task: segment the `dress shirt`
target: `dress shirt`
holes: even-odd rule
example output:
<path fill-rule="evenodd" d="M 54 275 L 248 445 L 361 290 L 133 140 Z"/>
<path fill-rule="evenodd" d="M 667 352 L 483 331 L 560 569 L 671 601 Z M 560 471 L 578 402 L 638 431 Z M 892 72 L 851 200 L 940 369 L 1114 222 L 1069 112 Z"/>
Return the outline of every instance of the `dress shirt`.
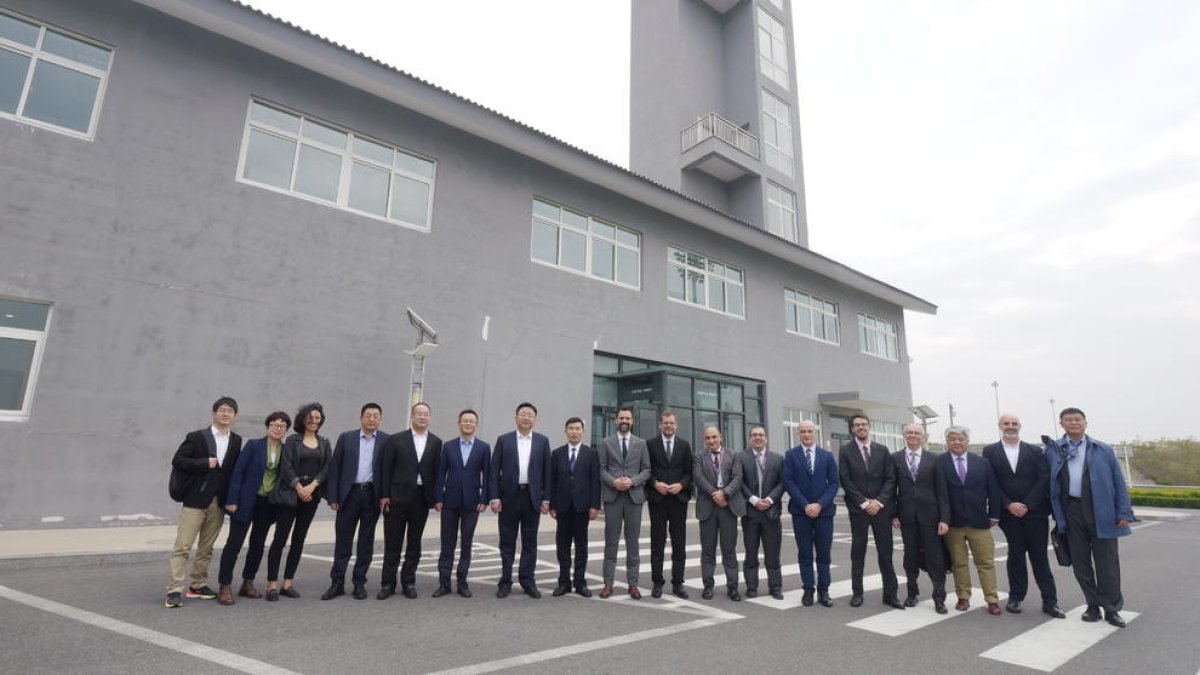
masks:
<path fill-rule="evenodd" d="M 368 483 L 373 481 L 373 463 L 375 448 L 376 434 L 367 435 L 366 432 L 360 430 L 359 449 L 358 462 L 355 483 Z"/>
<path fill-rule="evenodd" d="M 519 431 L 516 436 L 517 443 L 519 472 L 518 479 L 518 484 L 529 484 L 529 464 L 532 448 L 532 435 L 522 436 Z"/>
<path fill-rule="evenodd" d="M 413 440 L 418 464 L 419 465 L 422 460 L 428 437 L 427 433 L 419 434 L 414 431 L 413 434 Z M 417 485 L 423 485 L 423 482 L 420 471 L 418 466 L 417 477 Z"/>
<path fill-rule="evenodd" d="M 1086 438 L 1079 445 L 1075 456 L 1067 461 L 1067 466 L 1069 474 L 1069 488 L 1068 493 L 1070 497 L 1081 498 L 1082 494 L 1083 467 L 1086 453 Z"/>
<path fill-rule="evenodd" d="M 1019 443 L 1011 445 L 1006 442 L 1002 442 L 1005 454 L 1008 460 L 1009 465 L 1014 473 L 1016 472 L 1019 455 L 1020 447 Z"/>
<path fill-rule="evenodd" d="M 463 465 L 466 466 L 473 446 L 473 438 L 468 439 L 460 437 L 459 441 L 460 443 L 460 449 Z"/>
<path fill-rule="evenodd" d="M 763 489 L 762 480 L 765 469 L 765 455 L 766 449 L 762 451 L 753 451 L 756 466 L 757 476 L 757 483 L 760 493 Z M 765 499 L 770 502 L 769 498 L 753 495 L 749 498 L 749 502 L 752 506 L 756 506 L 761 499 Z"/>
<path fill-rule="evenodd" d="M 225 457 L 227 452 L 230 438 L 230 431 L 227 429 L 223 435 L 214 424 L 209 428 L 214 437 L 218 462 L 218 466 L 223 466 Z"/>
<path fill-rule="evenodd" d="M 721 470 L 723 463 L 721 460 L 721 451 L 714 453 L 709 451 L 710 456 L 709 461 L 714 462 L 715 460 L 714 472 L 716 475 L 716 486 L 719 490 L 724 488 L 723 481 L 723 473 Z"/>
<path fill-rule="evenodd" d="M 905 459 L 911 476 L 912 474 L 915 481 L 915 477 L 913 467 L 919 468 L 923 448 L 918 448 L 914 450 L 906 446 L 905 451 Z"/>
<path fill-rule="evenodd" d="M 669 460 L 671 458 L 674 450 L 675 438 L 673 437 L 661 436 L 664 445 L 664 449 Z"/>

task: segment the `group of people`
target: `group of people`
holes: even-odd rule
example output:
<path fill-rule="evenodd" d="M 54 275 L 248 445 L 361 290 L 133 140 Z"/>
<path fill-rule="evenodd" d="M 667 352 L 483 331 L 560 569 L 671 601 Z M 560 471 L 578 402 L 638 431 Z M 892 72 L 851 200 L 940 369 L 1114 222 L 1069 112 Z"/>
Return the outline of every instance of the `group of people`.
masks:
<path fill-rule="evenodd" d="M 671 540 L 670 593 L 685 600 L 686 523 L 693 494 L 701 541 L 702 599 L 713 598 L 718 546 L 728 598 L 735 601 L 760 594 L 760 549 L 768 595 L 783 600 L 781 563 L 783 494 L 788 495 L 805 605 L 834 606 L 829 591 L 836 494 L 842 489 L 851 527 L 851 606 L 862 606 L 868 533 L 874 538 L 885 604 L 899 610 L 917 604 L 921 569 L 929 574 L 935 611 L 946 614 L 945 574 L 952 569 L 958 611 L 969 609 L 972 590 L 968 559 L 973 557 L 989 614 L 1000 615 L 991 529 L 998 524 L 1008 540 L 1009 613 L 1020 613 L 1028 586 L 1027 562 L 1032 568 L 1046 615 L 1063 618 L 1047 553 L 1049 515 L 1071 550 L 1072 566 L 1088 603 L 1082 619 L 1123 626 L 1117 537 L 1128 534 L 1133 511 L 1112 447 L 1086 436 L 1086 417 L 1076 408 L 1065 408 L 1059 418 L 1066 435 L 1043 448 L 1020 440 L 1021 423 L 1013 414 L 1000 417 L 1001 441 L 984 448 L 982 456 L 967 452 L 969 430 L 953 425 L 945 431 L 947 453 L 929 452 L 921 424 L 905 427 L 905 449 L 895 453 L 870 440 L 870 420 L 863 414 L 849 418 L 852 439 L 839 449 L 839 458 L 818 444 L 816 425 L 805 420 L 797 429 L 800 444 L 783 454 L 770 450 L 765 428 L 753 426 L 746 450 L 730 450 L 716 425 L 704 428 L 702 450 L 677 435 L 677 416 L 668 409 L 659 414 L 659 433 L 646 440 L 632 434 L 633 410 L 621 407 L 616 414 L 616 432 L 593 448 L 584 443 L 585 423 L 575 416 L 564 423 L 565 443 L 553 450 L 548 437 L 534 430 L 538 408 L 525 401 L 515 408 L 515 429 L 498 437 L 493 447 L 475 436 L 480 416 L 469 408 L 458 413 L 456 438 L 444 441 L 430 431 L 431 408 L 421 401 L 410 408 L 409 428 L 394 435 L 381 431 L 382 407 L 369 402 L 360 409 L 360 428 L 340 434 L 333 446 L 318 433 L 326 418 L 320 403 L 304 405 L 293 419 L 280 410 L 265 418 L 266 436 L 246 442 L 231 430 L 238 403 L 224 396 L 212 405 L 212 426 L 188 433 L 173 459 L 173 467 L 190 477 L 171 558 L 166 607 L 181 607 L 184 596 L 234 604 L 233 573 L 247 535 L 249 539 L 238 597 L 264 598 L 254 583 L 272 526 L 265 598 L 300 597 L 293 582 L 308 530 L 322 498 L 336 513 L 334 559 L 323 601 L 343 595 L 351 557 L 352 597 L 364 600 L 378 518 L 384 517 L 384 560 L 377 598 L 418 597 L 415 578 L 429 512 L 440 514 L 441 540 L 435 598 L 453 593 L 469 598 L 472 542 L 479 516 L 489 508 L 497 515 L 502 566 L 496 596 L 511 594 L 518 537 L 521 549 L 516 581 L 526 596 L 542 597 L 534 577 L 540 517 L 553 518 L 559 575 L 553 595 L 593 596 L 587 580 L 589 522 L 605 512 L 601 599 L 612 597 L 621 538 L 625 548 L 625 593 L 640 600 L 640 538 L 644 503 L 650 515 L 651 596 L 659 599 L 667 588 L 666 543 Z M 226 514 L 231 521 L 214 593 L 207 581 L 213 546 Z M 892 528 L 901 531 L 907 584 L 903 602 L 892 560 Z M 739 522 L 744 552 L 740 579 L 737 555 Z M 197 548 L 188 585 L 184 573 L 193 545 Z M 291 539 L 281 582 L 278 567 Z"/>

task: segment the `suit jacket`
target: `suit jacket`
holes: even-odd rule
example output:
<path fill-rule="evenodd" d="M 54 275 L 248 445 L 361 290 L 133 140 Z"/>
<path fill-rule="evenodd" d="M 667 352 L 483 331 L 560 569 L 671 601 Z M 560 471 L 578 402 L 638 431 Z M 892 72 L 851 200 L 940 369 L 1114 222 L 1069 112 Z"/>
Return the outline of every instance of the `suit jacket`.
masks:
<path fill-rule="evenodd" d="M 267 463 L 267 437 L 248 440 L 240 453 L 232 474 L 226 500 L 227 505 L 237 505 L 237 510 L 230 517 L 241 522 L 248 522 L 252 519 L 258 490 L 261 486 Z"/>
<path fill-rule="evenodd" d="M 668 458 L 661 434 L 657 434 L 645 441 L 650 460 L 651 477 L 647 482 L 650 486 L 645 491 L 647 500 L 653 503 L 659 503 L 668 498 L 675 498 L 684 503 L 691 499 L 693 485 L 692 478 L 693 466 L 692 449 L 689 442 L 676 435 L 672 442 L 672 453 Z M 668 484 L 681 483 L 684 488 L 676 495 L 662 495 L 652 488 L 654 481 L 660 481 Z"/>
<path fill-rule="evenodd" d="M 514 502 L 519 494 L 519 483 L 520 473 L 517 434 L 515 430 L 497 438 L 492 454 L 490 471 L 488 479 L 489 487 L 489 501 L 498 499 L 503 506 Z M 550 445 L 547 437 L 537 432 L 532 432 L 531 451 L 527 473 L 529 498 L 535 510 L 540 510 L 543 502 L 548 500 L 547 488 L 550 480 Z"/>
<path fill-rule="evenodd" d="M 746 449 L 736 455 L 742 465 L 742 495 L 747 501 L 746 513 L 758 512 L 758 509 L 750 505 L 750 497 L 771 498 L 772 506 L 763 513 L 770 519 L 778 519 L 782 509 L 782 495 L 784 490 L 782 479 L 783 456 L 768 449 L 765 453 L 762 485 L 759 484 L 757 466 L 753 449 Z"/>
<path fill-rule="evenodd" d="M 1085 475 L 1087 480 L 1083 481 L 1085 502 L 1090 499 L 1098 539 L 1126 536 L 1132 533 L 1129 527 L 1117 528 L 1117 519 L 1133 520 L 1133 513 L 1130 499 L 1118 461 L 1113 450 L 1109 445 L 1085 435 Z M 1057 527 L 1062 534 L 1068 530 L 1062 498 L 1066 493 L 1060 482 L 1062 474 L 1067 473 L 1065 458 L 1062 453 L 1067 447 L 1067 438 L 1065 436 L 1057 441 L 1052 441 L 1045 454 L 1049 463 L 1050 474 L 1050 501 Z"/>
<path fill-rule="evenodd" d="M 821 504 L 820 518 L 832 518 L 836 511 L 835 499 L 839 486 L 838 466 L 831 451 L 817 446 L 813 455 L 813 472 L 809 471 L 802 446 L 798 445 L 787 452 L 784 459 L 782 474 L 782 483 L 789 496 L 789 514 L 804 517 L 804 508 L 813 502 Z"/>
<path fill-rule="evenodd" d="M 606 502 L 615 501 L 621 492 L 612 487 L 615 479 L 622 477 L 632 478 L 633 484 L 627 493 L 635 504 L 642 504 L 646 500 L 644 486 L 651 476 L 649 453 L 645 440 L 631 434 L 628 438 L 626 459 L 622 459 L 620 437 L 614 434 L 602 440 L 599 459 L 602 500 Z"/>
<path fill-rule="evenodd" d="M 982 457 L 968 452 L 964 453 L 967 458 L 967 475 L 965 484 L 959 479 L 954 454 L 946 451 L 938 457 L 936 466 L 947 484 L 950 508 L 950 518 L 948 522 L 951 527 L 967 527 L 986 529 L 990 527 L 990 520 L 1000 520 L 1003 501 L 990 462 Z"/>
<path fill-rule="evenodd" d="M 895 467 L 889 449 L 882 444 L 870 442 L 870 466 L 866 467 L 856 439 L 841 445 L 838 462 L 840 481 L 848 511 L 851 515 L 863 513 L 860 505 L 869 499 L 875 499 L 882 503 L 883 507 L 878 516 L 890 518 L 893 507 L 895 488 Z"/>
<path fill-rule="evenodd" d="M 435 491 L 435 503 L 442 503 L 444 509 L 468 509 L 487 504 L 487 487 L 491 456 L 491 447 L 480 438 L 474 438 L 466 464 L 462 461 L 460 437 L 443 442 L 441 456 L 438 464 Z"/>
<path fill-rule="evenodd" d="M 548 492 L 551 509 L 559 513 L 572 509 L 578 512 L 584 512 L 588 509 L 599 509 L 601 505 L 600 475 L 599 460 L 596 452 L 586 444 L 581 444 L 577 452 L 575 467 L 573 471 L 570 466 L 570 454 L 568 445 L 564 445 L 554 450 L 551 457 L 551 468 Z"/>
<path fill-rule="evenodd" d="M 339 504 L 347 499 L 354 484 L 356 483 L 362 432 L 361 428 L 341 433 L 335 444 L 328 472 L 325 498 L 330 505 Z M 381 469 L 382 450 L 390 435 L 377 429 L 375 436 L 374 453 L 372 460 L 372 475 L 377 477 Z"/>
<path fill-rule="evenodd" d="M 1051 512 L 1049 500 L 1049 466 L 1040 447 L 1021 441 L 1019 445 L 1017 468 L 1015 474 L 1008 460 L 1003 444 L 999 442 L 986 446 L 981 453 L 991 464 L 1003 498 L 1003 508 L 1007 509 L 1009 504 L 1014 501 L 1025 504 L 1029 510 L 1025 518 L 1047 518 Z M 1002 515 L 1002 519 L 1017 519 L 1005 509 Z"/>
<path fill-rule="evenodd" d="M 693 467 L 693 481 L 697 491 L 696 512 L 697 519 L 703 521 L 709 519 L 718 507 L 711 496 L 717 489 L 717 477 L 712 465 L 711 452 L 706 448 L 694 452 Z M 735 516 L 744 516 L 746 511 L 746 502 L 741 489 L 743 478 L 743 468 L 735 453 L 726 448 L 721 449 L 721 470 L 723 482 L 722 490 L 728 502 L 728 507 Z"/>
<path fill-rule="evenodd" d="M 187 473 L 193 477 L 192 483 L 182 502 L 185 507 L 203 509 L 208 507 L 215 495 L 219 504 L 223 508 L 226 502 L 228 487 L 242 447 L 242 437 L 231 431 L 224 463 L 214 470 L 209 468 L 209 457 L 216 457 L 216 443 L 210 426 L 188 433 L 172 458 L 172 467 Z"/>
<path fill-rule="evenodd" d="M 303 434 L 295 433 L 286 439 L 281 453 L 277 491 L 294 495 L 294 486 L 299 483 L 300 476 L 298 472 L 300 447 L 303 443 Z M 318 447 L 322 456 L 321 463 L 317 473 L 311 478 L 318 483 L 318 488 L 313 497 L 319 500 L 325 491 L 332 452 L 330 444 L 326 437 L 318 435 Z"/>
<path fill-rule="evenodd" d="M 422 456 L 418 459 L 412 429 L 407 430 L 391 435 L 383 446 L 380 469 L 376 475 L 375 488 L 377 498 L 389 498 L 394 502 L 403 504 L 415 502 L 419 498 L 423 498 L 428 505 L 436 503 L 437 468 L 440 460 L 442 440 L 431 432 L 426 431 L 426 444 Z M 422 482 L 418 486 L 418 474 Z"/>
<path fill-rule="evenodd" d="M 896 516 L 903 524 L 910 525 L 918 524 L 927 525 L 943 522 L 950 523 L 950 508 L 948 488 L 945 482 L 945 475 L 937 470 L 937 461 L 941 454 L 931 452 L 927 449 L 922 449 L 916 479 L 912 476 L 907 459 L 908 449 L 906 448 L 892 455 L 896 477 Z"/>

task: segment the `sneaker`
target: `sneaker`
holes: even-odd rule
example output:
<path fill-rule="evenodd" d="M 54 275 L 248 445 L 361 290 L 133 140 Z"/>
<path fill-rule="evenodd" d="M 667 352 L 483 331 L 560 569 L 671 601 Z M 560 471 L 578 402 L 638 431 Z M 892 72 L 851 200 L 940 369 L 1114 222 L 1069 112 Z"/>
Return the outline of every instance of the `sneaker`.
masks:
<path fill-rule="evenodd" d="M 215 599 L 218 594 L 209 587 L 209 586 L 205 585 L 199 588 L 195 588 L 189 587 L 186 592 L 186 597 L 189 599 Z"/>
<path fill-rule="evenodd" d="M 181 593 L 177 592 L 172 592 L 167 595 L 164 606 L 168 608 L 175 608 L 183 606 L 183 597 Z"/>

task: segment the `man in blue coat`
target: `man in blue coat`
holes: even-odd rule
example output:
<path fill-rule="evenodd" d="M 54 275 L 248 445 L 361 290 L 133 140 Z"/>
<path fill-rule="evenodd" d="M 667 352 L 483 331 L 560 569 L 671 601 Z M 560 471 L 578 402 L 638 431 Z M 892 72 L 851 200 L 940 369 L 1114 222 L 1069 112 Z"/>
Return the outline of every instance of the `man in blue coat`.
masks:
<path fill-rule="evenodd" d="M 484 441 L 475 437 L 479 416 L 473 409 L 464 409 L 458 416 L 459 437 L 444 444 L 439 462 L 435 492 L 435 508 L 441 515 L 441 547 L 438 563 L 439 587 L 432 595 L 437 598 L 449 594 L 451 573 L 454 563 L 454 553 L 461 531 L 461 548 L 457 571 L 457 593 L 464 598 L 473 597 L 467 581 L 472 558 L 473 539 L 479 515 L 485 510 L 487 503 L 487 482 L 491 453 L 490 446 Z"/>
<path fill-rule="evenodd" d="M 1129 524 L 1133 517 L 1130 499 L 1118 461 L 1111 447 L 1086 435 L 1086 417 L 1079 408 L 1069 407 L 1061 411 L 1059 419 L 1065 434 L 1060 440 L 1048 442 L 1045 454 L 1049 463 L 1051 505 L 1059 532 L 1066 535 L 1074 573 L 1087 602 L 1087 608 L 1081 618 L 1087 622 L 1099 621 L 1102 608 L 1106 622 L 1117 627 L 1125 627 L 1125 621 L 1119 613 L 1123 606 L 1120 578 L 1118 538 L 1132 533 Z"/>
<path fill-rule="evenodd" d="M 825 607 L 832 607 L 833 603 L 829 595 L 833 519 L 836 509 L 835 499 L 839 486 L 838 466 L 832 453 L 816 444 L 816 428 L 812 421 L 801 421 L 798 428 L 800 444 L 786 452 L 782 473 L 782 483 L 790 498 L 789 511 L 792 517 L 803 587 L 802 605 L 810 607 L 813 603 L 814 588 L 818 594 L 818 602 Z M 813 570 L 815 548 L 816 580 Z"/>
<path fill-rule="evenodd" d="M 537 409 L 532 403 L 524 402 L 517 406 L 515 418 L 517 429 L 498 437 L 493 450 L 488 478 L 491 509 L 498 515 L 499 537 L 502 568 L 496 596 L 503 599 L 511 593 L 512 571 L 518 533 L 521 540 L 521 553 L 518 580 L 525 593 L 535 599 L 542 597 L 534 577 L 536 562 L 537 532 L 541 513 L 549 513 L 549 496 L 546 491 L 550 480 L 550 445 L 547 436 L 533 431 L 537 416 Z"/>

